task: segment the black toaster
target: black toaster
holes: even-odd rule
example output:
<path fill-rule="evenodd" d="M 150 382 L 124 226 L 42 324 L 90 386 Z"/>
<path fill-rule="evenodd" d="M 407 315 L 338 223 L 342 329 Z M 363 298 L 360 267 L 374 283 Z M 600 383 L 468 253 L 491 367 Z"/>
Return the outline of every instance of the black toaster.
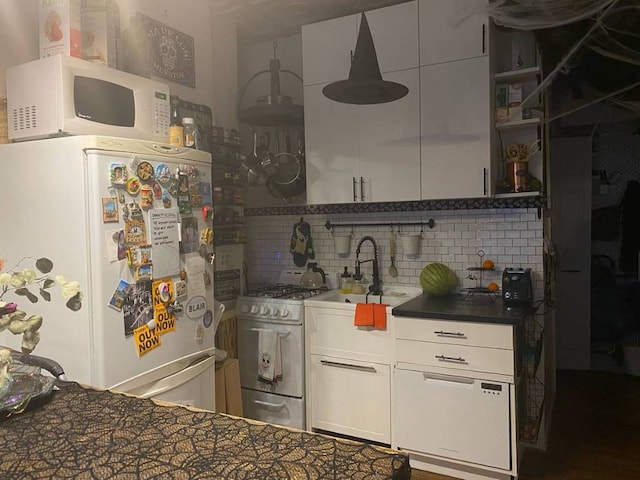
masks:
<path fill-rule="evenodd" d="M 511 304 L 533 303 L 533 292 L 531 268 L 505 268 L 502 277 L 502 296 L 505 303 Z"/>

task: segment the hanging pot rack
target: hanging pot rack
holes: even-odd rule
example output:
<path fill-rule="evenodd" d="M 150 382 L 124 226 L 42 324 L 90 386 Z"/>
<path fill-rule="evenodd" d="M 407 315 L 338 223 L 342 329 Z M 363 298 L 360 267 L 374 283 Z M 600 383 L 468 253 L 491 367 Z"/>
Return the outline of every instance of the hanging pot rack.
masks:
<path fill-rule="evenodd" d="M 303 125 L 304 117 L 304 106 L 294 104 L 291 97 L 281 94 L 280 81 L 280 72 L 292 75 L 302 83 L 302 77 L 292 71 L 281 68 L 280 60 L 276 57 L 277 41 L 273 41 L 273 57 L 269 63 L 270 68 L 258 72 L 252 76 L 242 89 L 238 103 L 238 115 L 241 122 L 254 126 L 267 127 L 299 127 Z M 243 97 L 248 87 L 257 77 L 266 73 L 270 73 L 270 94 L 257 97 L 256 104 L 245 108 L 240 108 Z"/>
<path fill-rule="evenodd" d="M 328 219 L 324 226 L 328 230 L 333 230 L 334 228 L 345 227 L 350 227 L 353 231 L 353 228 L 358 227 L 387 226 L 389 226 L 393 229 L 396 225 L 399 229 L 404 226 L 419 226 L 423 229 L 425 225 L 426 226 L 433 230 L 435 223 L 433 219 L 429 219 L 428 221 L 414 222 L 369 222 L 347 223 L 332 223 Z"/>

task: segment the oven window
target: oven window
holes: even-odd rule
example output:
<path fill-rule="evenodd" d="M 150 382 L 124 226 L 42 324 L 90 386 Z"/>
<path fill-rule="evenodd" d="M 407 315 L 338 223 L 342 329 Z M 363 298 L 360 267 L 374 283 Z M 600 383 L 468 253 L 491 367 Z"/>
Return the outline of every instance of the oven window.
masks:
<path fill-rule="evenodd" d="M 131 89 L 109 82 L 95 78 L 76 76 L 74 80 L 74 103 L 76 116 L 94 122 L 110 125 L 126 127 L 133 127 L 135 123 L 135 110 L 134 93 Z"/>

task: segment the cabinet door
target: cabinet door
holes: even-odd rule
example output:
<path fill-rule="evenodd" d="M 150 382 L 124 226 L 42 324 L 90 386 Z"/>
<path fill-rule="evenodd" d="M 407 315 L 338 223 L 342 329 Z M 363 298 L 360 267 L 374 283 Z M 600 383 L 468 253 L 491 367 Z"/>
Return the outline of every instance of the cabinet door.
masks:
<path fill-rule="evenodd" d="M 316 355 L 310 355 L 310 362 L 312 414 L 311 426 L 318 429 L 383 443 L 390 444 L 390 371 L 387 365 L 373 364 Z"/>
<path fill-rule="evenodd" d="M 418 44 L 418 8 L 417 1 L 413 1 L 365 12 L 369 24 L 377 56 L 380 69 L 382 73 L 417 67 L 419 63 Z M 361 15 L 357 15 L 358 31 L 361 21 Z"/>
<path fill-rule="evenodd" d="M 486 8 L 487 0 L 420 0 L 419 9 L 420 65 L 427 65 L 488 55 L 488 18 L 486 14 Z"/>
<path fill-rule="evenodd" d="M 421 98 L 421 170 L 423 199 L 461 198 L 483 197 L 489 195 L 488 181 L 490 162 L 490 85 L 488 56 L 428 66 L 420 68 Z"/>
<path fill-rule="evenodd" d="M 357 15 L 348 16 L 302 26 L 303 85 L 311 85 L 331 82 L 348 78 L 351 64 L 351 52 L 355 49 L 357 34 Z"/>
<path fill-rule="evenodd" d="M 358 175 L 359 142 L 358 129 L 358 106 L 339 103 L 329 99 L 321 93 L 325 84 L 304 86 L 304 96 L 307 200 L 308 204 L 326 204 L 355 202 L 356 192 L 354 183 Z"/>
<path fill-rule="evenodd" d="M 393 102 L 376 105 L 364 105 L 359 107 L 360 175 L 363 179 L 363 188 L 361 201 L 374 202 L 420 200 L 420 109 L 419 104 L 420 94 L 419 69 L 415 68 L 384 74 L 385 79 L 403 84 L 409 88 L 409 93 L 403 98 Z"/>

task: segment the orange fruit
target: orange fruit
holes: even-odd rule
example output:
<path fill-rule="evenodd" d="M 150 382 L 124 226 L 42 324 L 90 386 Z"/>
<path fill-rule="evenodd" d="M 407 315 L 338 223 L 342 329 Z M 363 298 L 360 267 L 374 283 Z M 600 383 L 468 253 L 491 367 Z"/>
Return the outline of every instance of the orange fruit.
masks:
<path fill-rule="evenodd" d="M 491 292 L 497 292 L 499 289 L 499 285 L 493 282 L 491 282 L 487 287 L 488 291 Z"/>
<path fill-rule="evenodd" d="M 490 260 L 485 260 L 482 264 L 482 268 L 486 270 L 490 270 L 494 268 L 495 266 L 494 262 Z"/>

